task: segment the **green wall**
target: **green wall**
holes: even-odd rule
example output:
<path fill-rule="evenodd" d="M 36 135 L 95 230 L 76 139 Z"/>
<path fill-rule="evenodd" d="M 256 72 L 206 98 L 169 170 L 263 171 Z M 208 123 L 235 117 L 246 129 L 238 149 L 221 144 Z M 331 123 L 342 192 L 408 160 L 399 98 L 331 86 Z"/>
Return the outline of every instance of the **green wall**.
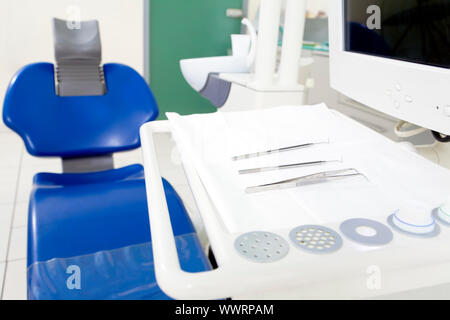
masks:
<path fill-rule="evenodd" d="M 240 20 L 226 17 L 226 8 L 242 8 L 242 0 L 150 0 L 150 85 L 158 103 L 160 114 L 159 119 L 165 119 L 164 112 L 173 111 L 184 114 L 215 112 L 216 108 L 188 85 L 182 76 L 179 64 L 179 59 L 226 55 L 231 46 L 230 34 L 240 33 Z"/>

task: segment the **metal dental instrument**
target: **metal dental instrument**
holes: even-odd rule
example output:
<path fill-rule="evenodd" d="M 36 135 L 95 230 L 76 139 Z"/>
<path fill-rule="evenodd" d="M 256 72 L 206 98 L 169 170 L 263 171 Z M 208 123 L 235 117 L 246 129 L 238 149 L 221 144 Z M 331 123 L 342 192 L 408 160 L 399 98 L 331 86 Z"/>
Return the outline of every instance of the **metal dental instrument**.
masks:
<path fill-rule="evenodd" d="M 272 154 L 294 150 L 301 149 L 309 147 L 320 144 L 325 144 L 330 142 L 328 141 L 324 141 L 326 142 L 322 142 L 308 143 L 302 144 L 286 147 L 258 152 L 241 155 L 232 157 L 233 162 L 234 161 L 241 160 L 251 158 L 262 156 Z"/>
<path fill-rule="evenodd" d="M 319 161 L 315 161 L 299 163 L 282 165 L 274 166 L 270 166 L 258 168 L 245 169 L 241 170 L 238 171 L 239 174 L 247 174 L 264 172 L 271 171 L 286 169 L 296 168 L 303 167 L 320 165 L 329 163 L 338 162 L 342 162 L 342 160 L 323 160 Z"/>
<path fill-rule="evenodd" d="M 332 180 L 339 179 L 356 176 L 360 175 L 365 177 L 363 174 L 352 168 L 344 169 L 329 171 L 322 172 L 299 177 L 280 181 L 272 183 L 256 186 L 246 188 L 246 193 L 253 193 L 257 192 L 274 190 L 290 188 L 298 187 L 298 186 L 315 183 L 324 182 L 328 180 Z"/>

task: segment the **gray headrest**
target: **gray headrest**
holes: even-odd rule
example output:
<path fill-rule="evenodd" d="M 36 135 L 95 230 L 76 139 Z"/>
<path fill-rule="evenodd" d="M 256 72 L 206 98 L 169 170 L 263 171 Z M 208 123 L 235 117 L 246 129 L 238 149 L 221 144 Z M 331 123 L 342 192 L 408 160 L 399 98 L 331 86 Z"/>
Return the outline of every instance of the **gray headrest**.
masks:
<path fill-rule="evenodd" d="M 56 61 L 59 63 L 63 63 L 66 61 L 91 61 L 94 63 L 101 64 L 101 45 L 98 21 L 94 20 L 80 22 L 79 28 L 71 28 L 69 23 L 64 20 L 54 18 L 53 23 L 55 54 Z"/>
<path fill-rule="evenodd" d="M 106 92 L 104 80 L 103 70 L 101 66 L 101 46 L 98 21 L 94 20 L 81 22 L 75 26 L 64 20 L 53 18 L 53 24 L 54 42 L 55 52 L 57 84 L 57 93 L 61 96 L 81 96 L 102 95 Z"/>

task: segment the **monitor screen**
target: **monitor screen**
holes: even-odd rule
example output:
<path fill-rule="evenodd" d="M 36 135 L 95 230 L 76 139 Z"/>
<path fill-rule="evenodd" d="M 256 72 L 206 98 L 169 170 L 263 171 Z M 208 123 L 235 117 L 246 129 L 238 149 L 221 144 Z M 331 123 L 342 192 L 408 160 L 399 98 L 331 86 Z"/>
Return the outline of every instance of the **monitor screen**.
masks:
<path fill-rule="evenodd" d="M 345 38 L 344 48 L 347 51 L 372 55 L 446 68 L 450 68 L 450 0 L 344 0 Z"/>

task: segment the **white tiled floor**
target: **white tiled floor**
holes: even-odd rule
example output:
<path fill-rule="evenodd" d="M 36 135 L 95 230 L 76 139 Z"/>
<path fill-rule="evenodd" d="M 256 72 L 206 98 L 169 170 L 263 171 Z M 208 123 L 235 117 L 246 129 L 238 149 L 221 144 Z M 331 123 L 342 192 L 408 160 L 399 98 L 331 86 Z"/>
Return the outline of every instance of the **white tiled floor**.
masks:
<path fill-rule="evenodd" d="M 0 120 L 0 144 L 1 148 L 0 159 L 0 299 L 26 299 L 26 260 L 28 200 L 32 185 L 33 176 L 39 172 L 61 172 L 61 161 L 57 158 L 36 158 L 27 153 L 21 140 L 17 135 L 5 127 Z M 161 134 L 157 136 L 156 144 L 161 173 L 174 187 L 180 195 L 192 217 L 194 224 L 199 223 L 196 212 L 196 205 L 179 162 L 179 158 L 173 147 L 173 143 L 168 134 Z M 142 163 L 141 149 L 114 155 L 115 164 L 116 168 L 131 164 Z M 206 237 L 202 235 L 202 230 L 198 230 L 202 241 Z"/>
<path fill-rule="evenodd" d="M 22 227 L 27 226 L 28 214 L 28 202 L 16 202 L 15 205 L 14 209 L 13 222 L 13 227 L 17 228 L 18 227 Z"/>
<path fill-rule="evenodd" d="M 5 262 L 0 262 L 0 292 L 2 291 L 4 279 L 6 264 Z"/>
<path fill-rule="evenodd" d="M 21 260 L 9 261 L 7 263 L 7 267 L 4 282 L 2 299 L 7 300 L 21 300 L 26 299 L 26 259 L 19 259 Z"/>
<path fill-rule="evenodd" d="M 26 299 L 26 275 L 25 271 L 26 265 L 26 234 L 19 228 L 14 228 L 15 212 L 15 208 L 17 199 L 19 179 L 24 151 L 24 147 L 20 138 L 4 126 L 0 126 L 0 145 L 2 149 L 0 156 L 0 281 L 0 298 L 5 299 L 9 298 Z M 25 228 L 23 220 L 20 224 Z M 19 216 L 17 217 L 19 225 Z M 22 248 L 25 243 L 25 249 Z"/>
<path fill-rule="evenodd" d="M 6 261 L 8 250 L 9 239 L 10 235 L 11 223 L 13 215 L 13 211 L 14 205 L 12 204 L 4 204 L 0 206 L 0 263 Z"/>
<path fill-rule="evenodd" d="M 26 225 L 21 227 L 13 227 L 11 232 L 10 239 L 10 243 L 9 247 L 7 260 L 12 261 L 26 259 L 27 255 L 27 229 Z"/>

